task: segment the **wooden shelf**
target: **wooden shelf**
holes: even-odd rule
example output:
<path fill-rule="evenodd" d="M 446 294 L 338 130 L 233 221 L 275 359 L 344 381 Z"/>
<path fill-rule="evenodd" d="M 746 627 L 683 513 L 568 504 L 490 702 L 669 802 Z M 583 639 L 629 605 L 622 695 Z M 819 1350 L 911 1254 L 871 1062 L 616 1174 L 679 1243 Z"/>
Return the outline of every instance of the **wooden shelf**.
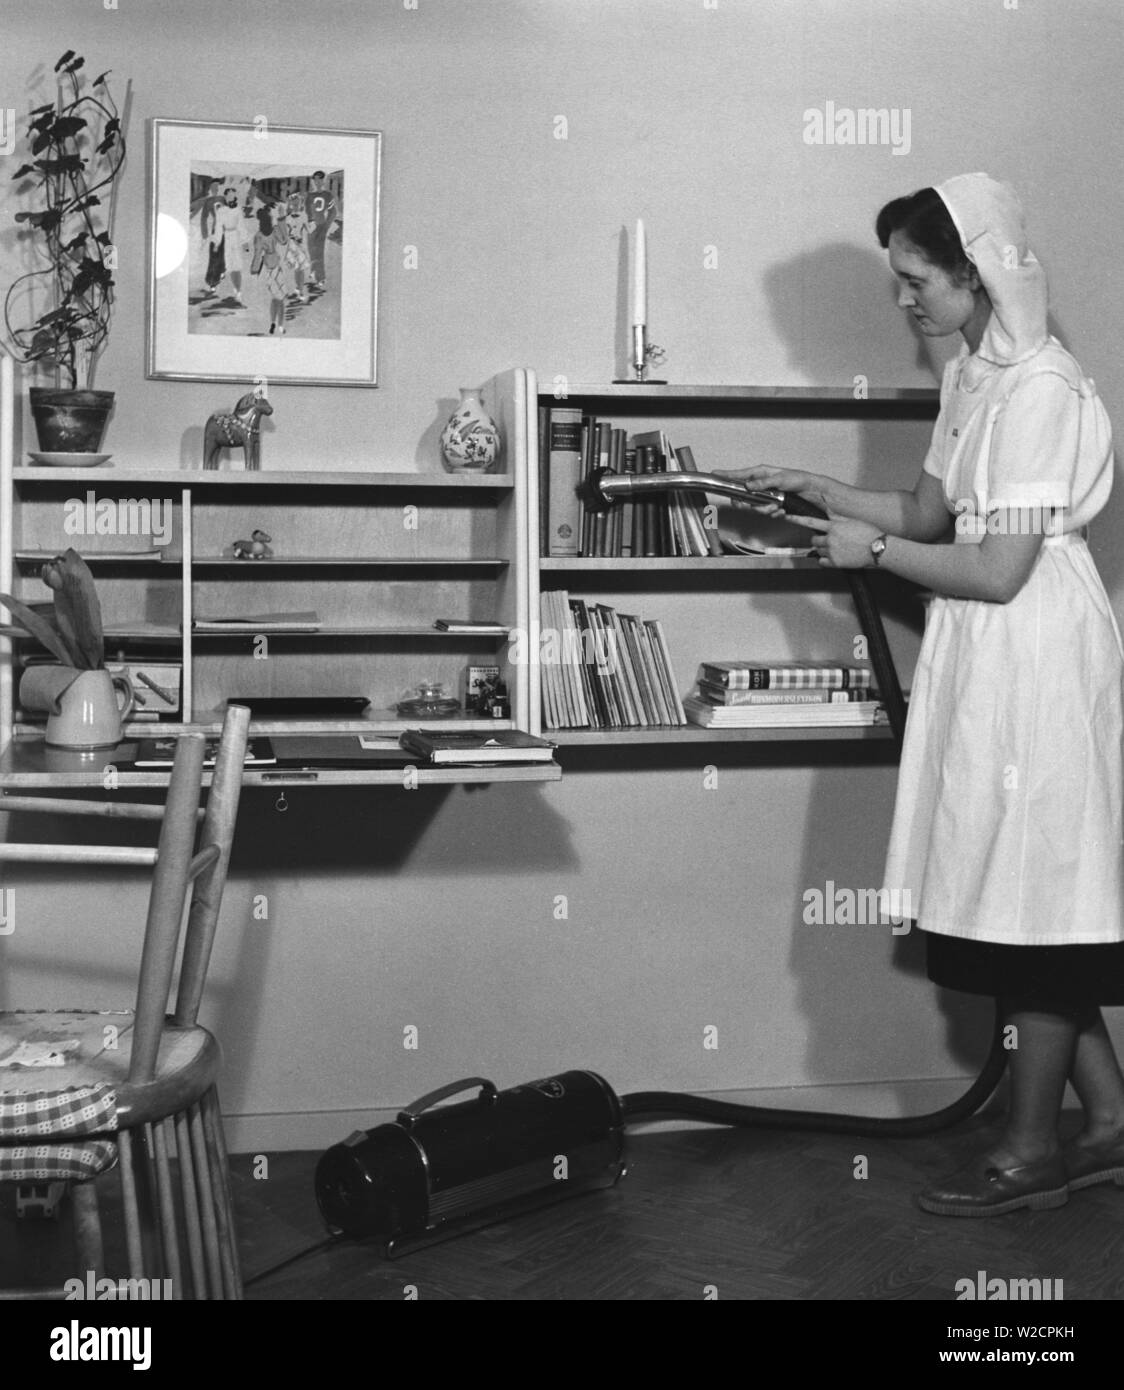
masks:
<path fill-rule="evenodd" d="M 509 633 L 453 633 L 419 625 L 387 626 L 323 625 L 315 630 L 290 629 L 280 630 L 268 626 L 256 627 L 252 624 L 246 624 L 237 629 L 216 630 L 195 628 L 192 633 L 193 644 L 216 639 L 221 641 L 254 639 L 258 637 L 316 639 L 327 637 L 352 638 L 385 638 L 406 637 L 458 643 L 465 639 L 495 643 L 508 640 Z"/>
<path fill-rule="evenodd" d="M 695 571 L 803 569 L 822 569 L 818 558 L 801 556 L 747 555 L 728 555 L 720 557 L 545 557 L 540 560 L 540 570 L 544 572 L 617 571 Z"/>
<path fill-rule="evenodd" d="M 434 731 L 487 732 L 515 729 L 512 719 L 456 719 L 425 721 L 404 718 L 392 710 L 374 710 L 367 716 L 355 718 L 316 718 L 259 719 L 250 721 L 251 736 L 375 735 L 388 734 L 396 737 L 406 730 L 423 726 Z M 124 739 L 129 740 L 175 736 L 197 728 L 209 733 L 221 732 L 224 710 L 201 710 L 189 724 L 179 720 L 129 720 L 124 727 Z M 43 722 L 33 723 L 24 719 L 15 723 L 13 732 L 17 739 L 42 739 Z"/>
<path fill-rule="evenodd" d="M 117 769 L 116 780 L 120 788 L 167 787 L 171 769 L 128 769 L 119 763 L 135 756 L 135 745 L 124 743 L 113 749 L 81 753 L 46 748 L 41 737 L 15 737 L 0 756 L 0 788 L 14 792 L 37 788 L 95 788 L 104 793 L 104 769 L 112 765 Z M 250 766 L 243 773 L 243 786 L 286 790 L 337 785 L 404 787 L 404 768 L 372 766 L 363 762 L 362 751 L 356 754 L 354 767 L 339 765 L 330 734 L 324 742 L 332 745 L 333 765 L 316 766 L 314 752 L 301 767 Z M 453 768 L 416 766 L 416 778 L 418 787 L 501 782 L 547 782 L 560 780 L 563 771 L 555 762 L 535 764 L 462 766 Z M 282 737 L 274 742 L 280 756 L 284 751 Z M 161 734 L 173 732 L 173 726 L 161 725 Z M 309 740 L 302 740 L 301 763 Z M 211 774 L 207 771 L 203 780 L 209 785 Z M 323 735 L 323 725 L 312 732 Z M 5 811 L 0 795 L 0 815 Z"/>
<path fill-rule="evenodd" d="M 539 404 L 551 405 L 608 403 L 628 414 L 644 413 L 650 405 L 653 414 L 684 415 L 702 407 L 711 413 L 839 416 L 914 419 L 935 418 L 939 407 L 939 390 L 932 388 L 871 387 L 863 398 L 856 398 L 853 386 L 830 387 L 734 385 L 650 385 L 631 383 L 567 384 L 565 397 L 559 400 L 551 389 L 539 389 Z"/>
<path fill-rule="evenodd" d="M 392 557 L 388 556 L 372 557 L 276 556 L 259 560 L 247 560 L 229 556 L 197 556 L 192 559 L 192 569 L 212 568 L 233 568 L 247 573 L 247 577 L 261 579 L 272 569 L 292 567 L 327 568 L 469 568 L 500 569 L 509 565 L 510 561 L 500 557 Z"/>
<path fill-rule="evenodd" d="M 183 564 L 180 554 L 148 553 L 127 554 L 123 552 L 101 555 L 83 549 L 82 558 L 89 564 L 132 566 L 147 565 L 178 568 Z M 28 565 L 45 563 L 57 557 L 60 551 L 18 551 L 14 557 L 16 563 Z"/>
<path fill-rule="evenodd" d="M 542 736 L 561 746 L 612 747 L 625 744 L 695 744 L 719 742 L 818 742 L 835 740 L 852 741 L 882 741 L 892 739 L 892 731 L 887 724 L 866 726 L 827 726 L 767 727 L 743 729 L 706 729 L 699 726 L 672 728 L 602 730 L 544 729 Z"/>
<path fill-rule="evenodd" d="M 88 549 L 105 619 L 107 659 L 146 652 L 182 662 L 180 721 L 132 720 L 126 731 L 134 739 L 221 725 L 224 696 L 254 692 L 296 696 L 334 690 L 362 691 L 385 707 L 426 679 L 460 695 L 465 666 L 497 666 L 509 692 L 509 719 L 424 721 L 429 728 L 526 729 L 530 715 L 530 670 L 507 650 L 513 632 L 529 631 L 531 551 L 528 541 L 526 454 L 532 397 L 525 368 L 498 373 L 481 390 L 509 448 L 508 472 L 446 472 L 438 454 L 430 467 L 379 467 L 361 440 L 345 451 L 327 449 L 296 456 L 297 468 L 246 473 L 232 455 L 229 469 L 176 468 L 177 454 L 155 456 L 139 451 L 94 468 L 11 464 L 11 431 L 0 454 L 0 590 L 41 599 L 35 576 L 40 566 L 69 544 Z M 88 494 L 112 499 L 159 498 L 170 502 L 173 528 L 166 548 L 122 521 L 119 534 L 68 537 L 65 502 Z M 39 646 L 0 611 L 0 746 L 13 735 L 42 737 L 43 721 L 15 710 L 17 657 Z M 378 708 L 359 718 L 255 721 L 254 731 L 275 736 L 400 731 L 424 722 Z M 213 631 L 192 626 L 202 616 L 315 610 L 323 620 L 312 630 L 249 624 Z M 427 770 L 427 781 L 549 780 L 557 769 L 486 769 Z M 278 553 L 264 561 L 234 558 L 233 541 L 257 526 L 279 538 Z M 496 619 L 500 632 L 447 632 L 434 627 L 434 616 L 465 614 Z M 332 772 L 323 781 L 395 781 L 394 771 L 372 775 L 369 758 L 351 738 L 366 767 Z M 268 676 L 248 658 L 260 635 L 270 637 Z M 247 785 L 262 785 L 273 773 L 247 770 Z"/>
<path fill-rule="evenodd" d="M 256 473 L 194 469 L 169 469 L 104 466 L 74 469 L 24 465 L 13 468 L 13 480 L 16 485 L 86 482 L 93 486 L 102 483 L 152 483 L 204 489 L 235 487 L 261 488 L 286 487 L 430 488 L 446 490 L 511 489 L 515 482 L 510 474 L 465 474 L 355 471 L 264 471 Z"/>
<path fill-rule="evenodd" d="M 855 397 L 853 387 L 724 384 L 720 385 L 671 383 L 660 385 L 633 382 L 596 384 L 580 383 L 566 385 L 566 398 L 559 400 L 551 388 L 539 389 L 539 400 L 560 405 L 571 396 L 619 399 L 635 395 L 660 399 L 695 399 L 711 404 L 743 400 L 778 400 L 790 403 L 800 401 L 863 401 Z M 939 393 L 935 388 L 870 387 L 865 400 L 904 402 L 937 400 Z"/>

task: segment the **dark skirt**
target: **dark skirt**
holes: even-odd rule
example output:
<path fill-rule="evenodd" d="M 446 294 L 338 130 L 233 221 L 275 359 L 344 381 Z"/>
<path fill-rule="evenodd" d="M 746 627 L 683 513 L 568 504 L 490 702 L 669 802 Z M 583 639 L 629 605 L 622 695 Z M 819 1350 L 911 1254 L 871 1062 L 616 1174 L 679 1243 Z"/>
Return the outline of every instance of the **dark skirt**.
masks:
<path fill-rule="evenodd" d="M 1124 942 L 1041 946 L 1001 944 L 925 932 L 928 978 L 938 985 L 966 993 L 1011 998 L 1025 1007 L 1036 1007 L 1048 1012 L 1077 1006 L 1124 1005 Z"/>

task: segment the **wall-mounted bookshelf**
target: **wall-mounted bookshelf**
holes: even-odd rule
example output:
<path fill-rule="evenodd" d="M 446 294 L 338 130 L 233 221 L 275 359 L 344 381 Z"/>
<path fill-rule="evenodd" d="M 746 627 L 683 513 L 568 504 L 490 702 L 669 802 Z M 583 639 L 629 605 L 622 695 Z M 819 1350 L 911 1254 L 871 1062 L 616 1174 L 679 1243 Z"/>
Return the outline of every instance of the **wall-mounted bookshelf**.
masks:
<path fill-rule="evenodd" d="M 494 377 L 481 392 L 486 407 L 499 424 L 507 449 L 506 471 L 488 474 L 378 470 L 227 471 L 110 464 L 89 468 L 35 466 L 15 461 L 11 417 L 0 431 L 0 587 L 31 603 L 50 599 L 38 573 L 42 562 L 71 545 L 86 558 L 96 578 L 110 663 L 138 659 L 182 663 L 181 711 L 159 723 L 133 718 L 124 731 L 129 739 L 191 727 L 219 728 L 227 698 L 360 694 L 372 702 L 362 718 L 254 720 L 254 733 L 352 734 L 375 729 L 395 733 L 419 723 L 394 709 L 423 683 L 438 683 L 463 702 L 463 672 L 468 665 L 497 665 L 510 693 L 510 715 L 499 720 L 461 713 L 425 725 L 478 731 L 528 728 L 530 693 L 527 666 L 511 661 L 508 633 L 527 628 L 529 587 L 528 500 L 512 460 L 526 457 L 527 375 L 518 369 Z M 16 691 L 23 658 L 43 653 L 10 624 L 0 627 L 0 741 L 18 761 L 42 730 L 42 716 L 19 710 Z M 119 507 L 118 515 L 161 519 L 160 536 L 101 534 L 83 522 L 83 504 L 92 518 L 103 501 Z M 424 771 L 426 781 L 543 780 L 556 768 L 487 768 Z M 200 629 L 201 621 L 314 613 L 315 628 L 250 622 L 233 630 Z M 236 558 L 233 544 L 257 530 L 270 534 L 271 558 Z M 487 619 L 500 629 L 492 633 L 448 632 L 433 625 L 447 618 Z M 399 780 L 398 772 L 336 769 L 323 782 Z M 278 775 L 247 768 L 247 784 L 269 783 Z M 5 771 L 28 776 L 26 761 Z"/>
<path fill-rule="evenodd" d="M 711 385 L 566 384 L 564 395 L 533 380 L 529 398 L 536 412 L 528 431 L 527 482 L 536 517 L 542 518 L 549 503 L 549 413 L 560 405 L 622 426 L 631 434 L 664 428 L 679 443 L 692 443 L 694 431 L 713 427 L 720 444 L 716 457 L 697 460 L 701 471 L 742 466 L 738 454 L 762 438 L 765 452 L 781 431 L 799 430 L 811 443 L 840 428 L 882 430 L 934 419 L 940 402 L 937 391 L 928 389 Z M 539 613 L 542 593 L 564 589 L 570 598 L 601 602 L 666 622 L 680 695 L 690 689 L 698 662 L 721 655 L 704 644 L 710 639 L 695 631 L 694 614 L 721 604 L 730 617 L 725 631 L 737 634 L 759 595 L 793 603 L 812 591 L 846 593 L 847 581 L 839 572 L 824 570 L 815 557 L 800 554 L 642 555 L 547 554 L 547 525 L 539 524 L 532 539 L 532 609 Z M 540 668 L 532 676 L 531 727 L 565 746 L 598 747 L 753 742 L 889 741 L 893 736 L 888 725 L 726 728 L 640 726 L 607 728 L 548 727 Z M 814 458 L 792 465 L 818 471 Z"/>

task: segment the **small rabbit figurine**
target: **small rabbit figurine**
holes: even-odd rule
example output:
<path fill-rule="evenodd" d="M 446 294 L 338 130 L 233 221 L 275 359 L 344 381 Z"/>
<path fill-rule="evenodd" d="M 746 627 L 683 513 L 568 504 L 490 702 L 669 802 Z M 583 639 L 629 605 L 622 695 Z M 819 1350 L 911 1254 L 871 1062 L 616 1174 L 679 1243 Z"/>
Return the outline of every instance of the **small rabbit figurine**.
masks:
<path fill-rule="evenodd" d="M 241 539 L 234 542 L 233 547 L 234 557 L 240 559 L 261 560 L 273 557 L 273 552 L 269 544 L 272 540 L 272 536 L 259 529 L 252 531 L 252 538 L 248 540 Z"/>

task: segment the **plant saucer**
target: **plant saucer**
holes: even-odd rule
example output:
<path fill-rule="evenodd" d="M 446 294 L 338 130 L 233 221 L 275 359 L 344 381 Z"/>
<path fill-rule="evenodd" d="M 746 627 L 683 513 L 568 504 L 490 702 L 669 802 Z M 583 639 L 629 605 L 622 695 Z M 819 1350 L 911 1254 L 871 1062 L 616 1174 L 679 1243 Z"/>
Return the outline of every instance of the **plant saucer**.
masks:
<path fill-rule="evenodd" d="M 109 453 L 67 452 L 51 452 L 29 451 L 29 456 L 35 464 L 47 466 L 84 468 L 97 466 L 104 463 L 113 456 Z"/>

